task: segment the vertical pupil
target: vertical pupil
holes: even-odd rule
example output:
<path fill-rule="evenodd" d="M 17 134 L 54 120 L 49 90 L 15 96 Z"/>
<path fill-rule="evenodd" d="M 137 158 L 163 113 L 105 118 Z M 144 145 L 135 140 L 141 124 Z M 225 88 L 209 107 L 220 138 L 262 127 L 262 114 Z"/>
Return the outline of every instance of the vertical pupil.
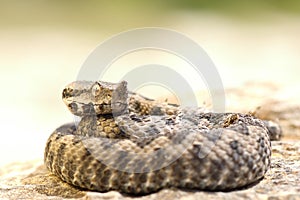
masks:
<path fill-rule="evenodd" d="M 94 97 L 95 96 L 99 95 L 100 89 L 99 85 L 95 85 L 92 89 L 92 93 Z"/>

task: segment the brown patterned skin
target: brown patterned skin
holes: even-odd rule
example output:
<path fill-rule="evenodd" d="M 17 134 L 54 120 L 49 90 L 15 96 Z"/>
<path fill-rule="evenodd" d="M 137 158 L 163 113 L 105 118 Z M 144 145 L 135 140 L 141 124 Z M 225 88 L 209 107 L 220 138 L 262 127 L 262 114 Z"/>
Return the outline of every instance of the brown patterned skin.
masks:
<path fill-rule="evenodd" d="M 63 98 L 72 113 L 83 116 L 77 127 L 72 123 L 63 125 L 55 130 L 49 138 L 45 150 L 45 164 L 50 171 L 68 183 L 85 189 L 103 192 L 113 190 L 133 194 L 147 194 L 163 188 L 168 188 L 172 187 L 216 191 L 230 190 L 242 187 L 255 182 L 262 178 L 270 166 L 271 145 L 267 129 L 263 121 L 250 115 L 231 113 L 210 113 L 201 108 L 181 108 L 175 105 L 157 104 L 153 101 L 137 94 L 128 92 L 125 82 L 114 84 L 98 81 L 100 82 L 76 82 L 69 85 L 63 92 Z M 91 97 L 89 93 L 101 95 L 102 100 L 95 95 Z M 86 109 L 79 108 L 82 104 Z M 109 107 L 110 103 L 114 108 Z"/>

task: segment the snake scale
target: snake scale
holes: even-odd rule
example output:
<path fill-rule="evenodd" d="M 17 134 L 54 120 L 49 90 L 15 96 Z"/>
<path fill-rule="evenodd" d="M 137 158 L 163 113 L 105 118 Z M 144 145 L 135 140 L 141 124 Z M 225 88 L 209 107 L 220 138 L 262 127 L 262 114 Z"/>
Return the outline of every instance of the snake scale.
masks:
<path fill-rule="evenodd" d="M 277 138 L 281 131 L 279 126 L 259 119 L 247 114 L 233 113 L 213 113 L 201 108 L 185 108 L 174 104 L 160 103 L 127 90 L 127 83 L 123 81 L 119 83 L 112 83 L 100 81 L 75 81 L 64 88 L 62 96 L 63 100 L 71 112 L 81 118 L 79 123 L 71 123 L 60 126 L 52 133 L 47 142 L 44 155 L 44 163 L 50 171 L 69 184 L 85 189 L 103 192 L 113 190 L 133 194 L 145 194 L 154 192 L 164 188 L 179 188 L 215 191 L 225 191 L 244 187 L 261 179 L 267 171 L 270 165 L 271 148 L 270 137 Z"/>

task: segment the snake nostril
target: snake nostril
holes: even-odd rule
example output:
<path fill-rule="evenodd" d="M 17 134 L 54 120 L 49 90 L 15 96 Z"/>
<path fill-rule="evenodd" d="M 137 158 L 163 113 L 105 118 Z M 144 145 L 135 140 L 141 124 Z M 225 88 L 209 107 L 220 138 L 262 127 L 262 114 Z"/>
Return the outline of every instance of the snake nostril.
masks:
<path fill-rule="evenodd" d="M 62 97 L 63 99 L 66 98 L 67 94 L 66 95 L 67 90 L 65 88 L 62 93 Z"/>
<path fill-rule="evenodd" d="M 62 98 L 64 99 L 74 96 L 74 94 L 75 94 L 73 89 L 71 88 L 64 88 L 62 94 Z"/>

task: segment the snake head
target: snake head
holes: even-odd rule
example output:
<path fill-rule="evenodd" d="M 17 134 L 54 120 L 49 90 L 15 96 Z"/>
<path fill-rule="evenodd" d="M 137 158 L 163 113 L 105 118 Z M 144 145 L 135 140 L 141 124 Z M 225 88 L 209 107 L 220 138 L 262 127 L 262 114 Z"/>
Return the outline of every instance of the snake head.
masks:
<path fill-rule="evenodd" d="M 88 115 L 111 114 L 117 114 L 123 112 L 127 107 L 128 90 L 127 89 L 127 82 L 123 81 L 119 83 L 112 83 L 101 81 L 95 81 L 97 82 L 89 81 L 76 81 L 67 85 L 64 89 L 62 93 L 62 99 L 69 109 L 74 115 L 81 116 Z"/>

